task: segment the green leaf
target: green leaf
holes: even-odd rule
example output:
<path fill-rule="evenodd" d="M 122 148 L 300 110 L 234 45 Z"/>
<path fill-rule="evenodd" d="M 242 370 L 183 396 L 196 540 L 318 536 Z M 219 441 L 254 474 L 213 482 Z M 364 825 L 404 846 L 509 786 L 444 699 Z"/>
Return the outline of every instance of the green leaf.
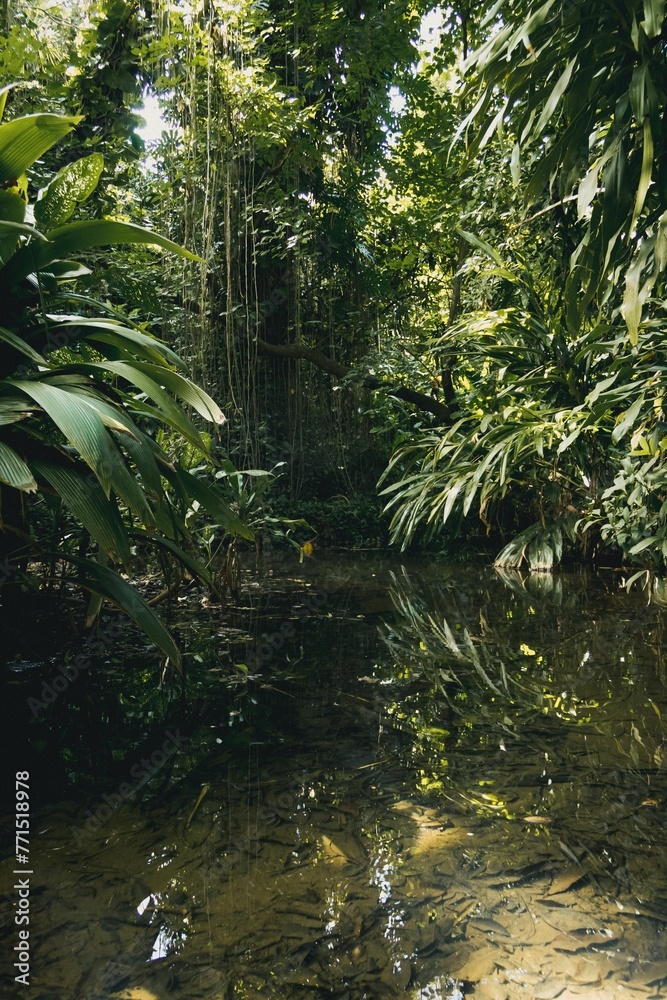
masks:
<path fill-rule="evenodd" d="M 550 94 L 540 116 L 539 120 L 535 128 L 538 134 L 541 132 L 549 121 L 569 85 L 577 60 L 576 56 L 570 59 Z"/>
<path fill-rule="evenodd" d="M 84 220 L 71 223 L 50 231 L 48 242 L 22 247 L 16 252 L 0 274 L 2 281 L 10 286 L 25 278 L 32 273 L 47 268 L 53 261 L 90 248 L 110 245 L 131 244 L 156 245 L 179 256 L 202 262 L 200 258 L 168 239 L 135 224 L 111 220 Z"/>
<path fill-rule="evenodd" d="M 72 280 L 92 273 L 90 269 L 84 265 L 74 261 L 58 260 L 51 263 L 46 271 L 42 271 L 40 275 L 48 275 L 59 281 Z"/>
<path fill-rule="evenodd" d="M 644 403 L 644 398 L 642 394 L 625 412 L 618 421 L 612 433 L 611 437 L 613 443 L 617 443 L 633 428 Z"/>
<path fill-rule="evenodd" d="M 95 153 L 68 164 L 62 168 L 41 195 L 34 207 L 35 222 L 46 231 L 62 225 L 69 219 L 78 205 L 86 200 L 96 188 L 104 166 L 104 159 L 101 153 Z"/>
<path fill-rule="evenodd" d="M 650 121 L 648 117 L 643 121 L 643 147 L 641 171 L 630 228 L 631 234 L 642 211 L 651 180 L 654 156 L 654 146 Z"/>
<path fill-rule="evenodd" d="M 554 553 L 548 541 L 544 538 L 536 538 L 529 545 L 527 551 L 527 557 L 531 571 L 550 571 L 553 569 L 554 557 Z"/>
<path fill-rule="evenodd" d="M 481 27 L 486 27 L 492 23 L 499 10 L 503 7 L 505 0 L 497 0 L 484 14 L 484 16 L 481 22 Z"/>
<path fill-rule="evenodd" d="M 651 289 L 653 282 L 651 278 L 642 288 L 642 276 L 645 264 L 649 253 L 655 243 L 655 238 L 644 241 L 626 271 L 625 278 L 625 287 L 621 313 L 627 325 L 630 344 L 635 347 L 639 338 L 639 326 L 641 322 L 644 303 Z"/>
<path fill-rule="evenodd" d="M 647 63 L 643 63 L 635 67 L 629 87 L 629 93 L 630 101 L 633 113 L 638 123 L 642 123 L 647 113 L 646 98 L 646 80 L 648 69 Z"/>
<path fill-rule="evenodd" d="M 504 263 L 500 254 L 487 243 L 479 237 L 472 233 L 467 231 L 457 229 L 457 233 L 461 236 L 468 242 L 480 250 L 487 256 L 494 260 L 497 265 L 503 267 Z"/>
<path fill-rule="evenodd" d="M 24 460 L 11 448 L 0 441 L 0 481 L 24 492 L 35 492 L 37 488 L 37 483 L 30 469 Z"/>
<path fill-rule="evenodd" d="M 214 400 L 202 389 L 190 380 L 175 372 L 162 366 L 140 362 L 131 362 L 132 368 L 143 372 L 151 377 L 153 381 L 165 387 L 194 409 L 204 418 L 218 424 L 224 423 L 226 418 Z"/>
<path fill-rule="evenodd" d="M 617 371 L 612 375 L 600 381 L 591 392 L 587 395 L 585 400 L 586 404 L 590 406 L 597 401 L 601 394 L 607 391 L 617 380 L 620 373 Z"/>
<path fill-rule="evenodd" d="M 136 354 L 162 366 L 166 362 L 185 371 L 188 367 L 177 354 L 166 344 L 154 337 L 106 319 L 81 319 L 71 319 L 58 327 L 80 327 L 85 333 L 85 339 L 99 343 L 105 343 Z"/>
<path fill-rule="evenodd" d="M 542 193 L 553 171 L 555 171 L 559 162 L 560 149 L 558 143 L 554 143 L 550 150 L 539 161 L 524 191 L 524 201 L 529 205 L 533 203 Z"/>
<path fill-rule="evenodd" d="M 11 90 L 16 88 L 29 87 L 37 85 L 26 81 L 13 81 L 0 87 L 0 120 L 2 119 L 6 105 L 7 98 Z"/>
<path fill-rule="evenodd" d="M 25 235 L 37 239 L 47 241 L 46 236 L 34 227 L 27 224 L 9 220 L 6 216 L 0 219 L 0 231 L 14 232 L 18 235 Z M 21 198 L 24 208 L 26 203 Z"/>
<path fill-rule="evenodd" d="M 667 264 L 667 210 L 665 210 L 659 218 L 656 236 L 656 241 L 654 253 L 656 275 L 660 275 Z"/>
<path fill-rule="evenodd" d="M 239 536 L 251 541 L 255 539 L 254 533 L 221 499 L 216 490 L 203 481 L 185 470 L 179 468 L 175 469 L 175 476 L 187 496 L 195 500 L 223 527 L 232 535 Z"/>
<path fill-rule="evenodd" d="M 26 202 L 19 194 L 12 190 L 0 190 L 0 263 L 7 261 L 13 254 L 23 231 L 28 227 L 23 226 L 26 206 Z"/>
<path fill-rule="evenodd" d="M 0 426 L 12 424 L 22 420 L 33 414 L 35 408 L 21 398 L 0 398 Z"/>
<path fill-rule="evenodd" d="M 82 120 L 82 116 L 62 116 L 51 114 L 33 114 L 0 125 L 0 185 L 17 178 L 22 174 L 53 145 L 61 138 L 66 135 Z"/>
<path fill-rule="evenodd" d="M 517 141 L 513 147 L 510 162 L 510 171 L 513 183 L 515 187 L 519 187 L 521 176 L 521 149 L 520 145 Z"/>
<path fill-rule="evenodd" d="M 598 186 L 598 178 L 599 164 L 595 164 L 584 176 L 579 185 L 577 197 L 577 217 L 580 222 L 596 195 Z"/>
<path fill-rule="evenodd" d="M 21 381 L 17 380 L 7 380 L 6 384 L 10 385 L 34 399 L 61 431 L 69 443 L 77 449 L 84 460 L 93 470 L 99 479 L 104 491 L 108 496 L 111 485 L 112 450 L 115 446 L 100 416 L 86 400 L 72 392 L 45 381 L 26 379 Z"/>
<path fill-rule="evenodd" d="M 50 484 L 77 519 L 81 522 L 103 551 L 127 564 L 130 558 L 129 540 L 116 504 L 107 498 L 94 474 L 85 475 L 73 468 L 41 460 L 31 463 L 35 473 Z"/>
<path fill-rule="evenodd" d="M 79 569 L 79 584 L 89 590 L 111 601 L 128 614 L 136 623 L 145 635 L 168 657 L 175 667 L 180 669 L 182 660 L 180 652 L 173 638 L 160 619 L 135 589 L 114 571 L 91 560 L 81 559 L 65 553 L 59 553 L 59 557 Z"/>
<path fill-rule="evenodd" d="M 73 381 L 71 385 L 67 385 L 67 375 L 64 379 L 67 392 L 74 394 L 87 406 L 91 408 L 100 418 L 105 427 L 121 434 L 125 437 L 129 436 L 137 438 L 138 430 L 127 416 L 123 406 L 110 404 L 107 399 L 101 395 L 94 394 L 92 386 L 84 382 L 81 386 Z M 56 373 L 54 371 L 54 381 Z"/>
<path fill-rule="evenodd" d="M 525 22 L 517 29 L 508 42 L 508 52 L 511 53 L 514 47 L 522 43 L 528 47 L 526 44 L 529 40 L 531 35 L 537 28 L 543 24 L 554 5 L 555 0 L 548 0 L 542 6 L 533 11 Z"/>
<path fill-rule="evenodd" d="M 665 0 L 644 0 L 644 29 L 647 36 L 650 39 L 656 38 L 661 32 L 665 15 Z"/>
<path fill-rule="evenodd" d="M 75 366 L 78 370 L 99 369 L 106 370 L 127 380 L 152 399 L 161 411 L 162 419 L 178 430 L 204 453 L 208 452 L 206 446 L 195 426 L 180 406 L 176 403 L 162 386 L 143 369 L 139 362 L 132 362 L 124 361 L 118 362 L 108 361 Z M 156 369 L 162 382 L 164 373 L 169 373 L 167 369 Z M 154 367 L 146 365 L 145 369 Z"/>
<path fill-rule="evenodd" d="M 565 452 L 570 446 L 580 435 L 582 428 L 579 426 L 573 430 L 561 441 L 557 450 L 557 454 L 559 455 Z"/>
<path fill-rule="evenodd" d="M 641 540 L 641 541 L 632 546 L 629 550 L 629 554 L 635 555 L 651 546 L 656 545 L 657 541 L 656 537 L 651 536 Z"/>
<path fill-rule="evenodd" d="M 48 367 L 46 360 L 23 339 L 13 332 L 0 326 L 0 340 L 8 344 L 37 364 L 43 367 Z"/>
<path fill-rule="evenodd" d="M 156 520 L 159 520 L 159 513 L 165 497 L 158 462 L 165 463 L 173 470 L 173 467 L 154 441 L 147 435 L 136 429 L 140 440 L 135 440 L 127 434 L 123 436 L 121 442 L 122 446 L 136 466 L 142 479 L 145 489 L 150 492 L 157 505 Z M 165 533 L 170 534 L 171 530 L 167 528 Z"/>
<path fill-rule="evenodd" d="M 143 540 L 152 546 L 162 547 L 173 554 L 191 572 L 194 577 L 199 579 L 208 586 L 212 586 L 213 582 L 210 574 L 204 565 L 200 563 L 189 553 L 170 539 L 139 530 L 131 530 L 130 536 L 139 540 Z"/>
<path fill-rule="evenodd" d="M 120 451 L 118 451 L 112 470 L 112 487 L 115 492 L 125 504 L 145 526 L 153 528 L 156 524 L 155 516 L 141 487 L 137 478 L 128 468 Z"/>

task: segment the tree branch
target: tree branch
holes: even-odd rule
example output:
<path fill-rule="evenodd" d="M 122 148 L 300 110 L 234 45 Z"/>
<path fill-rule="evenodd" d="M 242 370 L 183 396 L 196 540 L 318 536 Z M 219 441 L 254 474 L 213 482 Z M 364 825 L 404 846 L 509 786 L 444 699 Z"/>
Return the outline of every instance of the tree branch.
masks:
<path fill-rule="evenodd" d="M 319 349 L 298 343 L 275 345 L 258 338 L 256 342 L 260 353 L 268 355 L 308 361 L 320 369 L 338 378 L 354 375 L 363 387 L 372 391 L 381 390 L 392 396 L 410 403 L 422 410 L 429 412 L 445 423 L 451 423 L 450 411 L 446 404 L 427 394 L 402 386 L 394 386 L 377 377 L 359 372 L 332 359 Z"/>

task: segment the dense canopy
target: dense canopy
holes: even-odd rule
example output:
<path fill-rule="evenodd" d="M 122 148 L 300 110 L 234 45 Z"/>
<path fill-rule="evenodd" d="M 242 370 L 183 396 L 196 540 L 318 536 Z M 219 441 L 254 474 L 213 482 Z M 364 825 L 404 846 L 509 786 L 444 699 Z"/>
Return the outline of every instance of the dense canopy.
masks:
<path fill-rule="evenodd" d="M 388 536 L 399 545 L 480 545 L 501 565 L 547 571 L 563 558 L 612 561 L 649 575 L 662 572 L 667 556 L 664 281 L 667 258 L 667 27 L 659 0 L 430 6 L 409 0 L 214 1 L 67 0 L 9 7 L 0 40 L 3 123 L 0 127 L 0 254 L 7 302 L 0 337 L 0 468 L 3 556 L 23 573 L 39 559 L 92 589 L 91 621 L 102 597 L 121 602 L 171 657 L 179 657 L 152 610 L 126 584 L 132 559 L 152 547 L 168 572 L 187 572 L 213 587 L 213 552 L 225 551 L 223 579 L 231 584 L 235 539 L 268 536 L 298 545 L 377 546 Z"/>

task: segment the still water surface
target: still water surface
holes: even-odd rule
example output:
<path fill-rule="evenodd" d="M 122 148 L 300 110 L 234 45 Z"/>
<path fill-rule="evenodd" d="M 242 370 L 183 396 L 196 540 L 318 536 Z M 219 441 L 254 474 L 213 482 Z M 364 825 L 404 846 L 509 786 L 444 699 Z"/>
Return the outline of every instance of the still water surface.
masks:
<path fill-rule="evenodd" d="M 626 594 L 613 574 L 523 578 L 426 560 L 348 557 L 267 563 L 248 575 L 243 605 L 231 610 L 182 604 L 175 623 L 188 652 L 188 686 L 159 685 L 157 668 L 106 650 L 107 666 L 80 680 L 28 726 L 42 783 L 33 842 L 30 996 L 45 1000 L 220 1000 L 224 998 L 408 998 L 416 1000 L 667 997 L 667 691 L 663 651 L 666 613 L 640 593 Z M 17 670 L 12 692 L 23 699 L 43 680 Z M 3 960 L 16 932 L 8 919 L 2 929 Z M 4 996 L 24 996 L 7 969 Z"/>

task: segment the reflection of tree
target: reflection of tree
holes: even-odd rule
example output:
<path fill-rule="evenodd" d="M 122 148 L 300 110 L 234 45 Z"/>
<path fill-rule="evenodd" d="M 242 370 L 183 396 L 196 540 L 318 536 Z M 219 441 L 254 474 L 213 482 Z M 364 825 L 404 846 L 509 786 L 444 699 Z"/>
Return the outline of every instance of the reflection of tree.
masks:
<path fill-rule="evenodd" d="M 405 569 L 392 575 L 390 591 L 396 615 L 380 627 L 381 638 L 392 659 L 384 668 L 395 698 L 387 713 L 414 736 L 412 759 L 422 765 L 419 780 L 425 792 L 455 788 L 469 802 L 506 813 L 538 806 L 551 810 L 557 802 L 588 804 L 601 784 L 608 799 L 619 793 L 625 803 L 649 793 L 651 783 L 664 767 L 665 726 L 656 707 L 662 698 L 655 676 L 655 649 L 660 643 L 663 626 L 661 612 L 644 606 L 635 597 L 614 593 L 612 612 L 602 585 L 584 577 L 524 580 L 518 573 L 488 578 L 451 573 L 430 581 L 413 580 Z"/>
<path fill-rule="evenodd" d="M 502 698 L 514 698 L 504 661 L 513 655 L 506 643 L 489 643 L 489 629 L 482 610 L 475 612 L 450 580 L 437 587 L 415 589 L 404 566 L 400 575 L 392 573 L 391 597 L 397 613 L 394 622 L 381 626 L 381 637 L 396 663 L 409 672 L 414 680 L 416 674 L 441 694 L 455 712 L 460 709 L 460 696 L 485 696 L 491 693 Z M 472 617 L 476 612 L 479 636 L 472 633 Z"/>
<path fill-rule="evenodd" d="M 70 827 L 85 822 L 86 801 L 45 823 L 42 881 L 55 886 L 64 870 L 84 872 L 84 882 L 69 878 L 51 898 L 38 937 L 51 996 L 100 995 L 122 985 L 157 996 L 186 995 L 193 1000 L 216 995 L 402 997 L 419 986 L 425 995 L 455 995 L 456 980 L 473 980 L 507 968 L 517 992 L 496 981 L 480 996 L 533 995 L 534 980 L 526 970 L 537 953 L 542 965 L 576 977 L 583 966 L 612 992 L 635 971 L 652 975 L 666 915 L 663 726 L 656 709 L 666 702 L 658 668 L 663 618 L 636 595 L 607 594 L 594 578 L 555 578 L 553 589 L 439 565 L 396 571 L 388 582 L 394 611 L 391 617 L 382 567 L 360 563 L 348 581 L 339 572 L 324 604 L 306 598 L 327 585 L 314 563 L 299 570 L 289 591 L 256 598 L 250 633 L 273 635 L 285 619 L 295 623 L 295 637 L 252 677 L 230 686 L 218 662 L 220 638 L 209 621 L 212 662 L 188 676 L 190 740 L 167 791 L 147 784 L 145 797 L 116 811 L 101 835 L 75 846 Z M 134 740 L 140 722 L 130 712 L 150 674 L 125 673 L 120 662 L 104 681 L 96 674 L 92 690 L 110 718 L 105 738 L 117 737 L 122 718 L 125 736 Z M 69 978 L 80 974 L 70 955 L 80 935 L 87 943 L 79 986 Z M 112 681 L 128 701 L 126 716 L 111 717 Z M 154 726 L 164 732 L 169 705 L 153 694 Z M 118 957 L 97 971 L 95 957 L 105 951 Z M 443 982 L 440 993 L 427 991 L 430 980 Z M 377 633 L 371 615 L 387 619 Z M 105 895 L 104 921 L 100 921 L 100 891 Z"/>

